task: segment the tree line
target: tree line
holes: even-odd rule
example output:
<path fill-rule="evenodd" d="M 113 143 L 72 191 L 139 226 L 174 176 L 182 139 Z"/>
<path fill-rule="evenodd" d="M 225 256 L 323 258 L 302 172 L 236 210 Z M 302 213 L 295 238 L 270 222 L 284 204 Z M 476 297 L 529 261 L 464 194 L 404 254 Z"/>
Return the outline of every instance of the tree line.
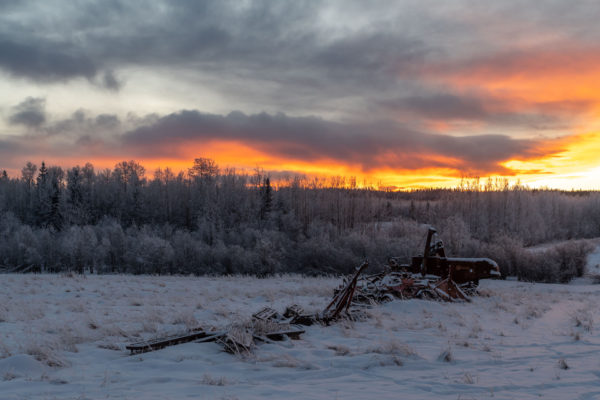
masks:
<path fill-rule="evenodd" d="M 269 175 L 258 169 L 252 174 L 240 173 L 233 169 L 222 170 L 212 159 L 198 158 L 187 171 L 175 173 L 168 168 L 157 169 L 150 178 L 144 167 L 135 161 L 121 161 L 112 169 L 97 170 L 90 163 L 65 170 L 58 166 L 25 164 L 19 177 L 9 177 L 4 171 L 0 176 L 0 266 L 7 270 L 70 271 L 103 273 L 204 274 L 246 273 L 264 275 L 287 272 L 314 274 L 347 273 L 365 257 L 378 267 L 392 256 L 409 257 L 421 252 L 427 226 L 436 226 L 450 254 L 460 256 L 488 256 L 498 260 L 503 273 L 531 280 L 565 281 L 582 273 L 582 264 L 590 247 L 583 242 L 550 248 L 543 252 L 527 251 L 528 247 L 550 242 L 600 237 L 600 196 L 598 192 L 569 192 L 553 190 L 534 190 L 502 180 L 490 180 L 482 185 L 473 180 L 453 189 L 435 189 L 398 192 L 357 187 L 355 178 L 336 177 L 327 180 L 294 176 L 272 183 Z"/>

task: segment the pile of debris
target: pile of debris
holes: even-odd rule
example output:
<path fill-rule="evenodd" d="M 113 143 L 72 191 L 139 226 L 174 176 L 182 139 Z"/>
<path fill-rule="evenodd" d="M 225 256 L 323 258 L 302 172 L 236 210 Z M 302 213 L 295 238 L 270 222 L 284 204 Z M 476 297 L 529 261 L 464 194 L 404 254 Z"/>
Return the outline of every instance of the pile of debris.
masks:
<path fill-rule="evenodd" d="M 301 307 L 297 305 L 288 306 L 282 315 L 272 308 L 266 307 L 253 315 L 250 323 L 234 324 L 224 331 L 206 330 L 198 328 L 184 334 L 133 343 L 125 347 L 133 354 L 137 354 L 161 349 L 165 347 L 190 342 L 200 343 L 213 341 L 222 344 L 225 351 L 235 354 L 242 354 L 251 350 L 257 341 L 268 343 L 291 339 L 299 339 L 301 334 L 306 331 L 301 327 L 319 323 L 329 324 L 340 318 L 358 319 L 360 313 L 350 308 L 359 275 L 368 265 L 365 261 L 356 271 L 349 283 L 337 293 L 323 312 L 312 314 L 305 313 Z"/>
<path fill-rule="evenodd" d="M 334 291 L 334 297 L 323 311 L 315 314 L 307 314 L 297 305 L 288 306 L 282 314 L 271 308 L 267 307 L 252 315 L 251 321 L 244 324 L 236 324 L 223 331 L 195 329 L 184 334 L 135 343 L 125 347 L 133 354 L 147 352 L 182 343 L 194 341 L 198 343 L 213 341 L 223 344 L 225 351 L 236 354 L 246 353 L 254 347 L 256 342 L 270 342 L 300 338 L 305 331 L 303 327 L 317 323 L 328 325 L 340 319 L 360 320 L 365 318 L 364 306 L 399 299 L 423 298 L 445 301 L 469 301 L 471 296 L 475 294 L 480 279 L 501 277 L 498 266 L 492 259 L 454 258 L 446 257 L 443 243 L 435 236 L 436 230 L 429 228 L 423 255 L 412 257 L 412 264 L 400 264 L 397 258 L 391 258 L 385 271 L 377 274 L 362 276 L 363 271 L 368 267 L 368 262 L 364 262 L 357 268 L 352 276 L 344 280 L 341 286 Z"/>
<path fill-rule="evenodd" d="M 443 242 L 437 238 L 435 229 L 429 228 L 423 255 L 412 257 L 411 264 L 400 264 L 397 258 L 391 258 L 385 271 L 380 273 L 361 277 L 358 281 L 355 293 L 355 301 L 361 303 L 380 303 L 397 299 L 404 299 L 419 298 L 446 301 L 470 301 L 470 297 L 477 294 L 477 289 L 480 279 L 500 277 L 499 267 L 496 262 L 488 258 L 456 258 L 446 257 Z"/>
<path fill-rule="evenodd" d="M 235 354 L 240 354 L 248 352 L 254 347 L 255 341 L 270 342 L 292 339 L 299 339 L 301 334 L 305 332 L 302 326 L 283 323 L 273 320 L 265 320 L 253 318 L 249 323 L 243 324 L 235 324 L 224 330 L 205 330 L 200 328 L 194 329 L 184 334 L 176 335 L 150 340 L 141 341 L 125 346 L 132 354 L 136 354 L 148 352 L 183 343 L 194 342 L 198 343 L 211 342 L 216 342 L 222 344 L 225 351 Z"/>
<path fill-rule="evenodd" d="M 327 307 L 321 313 L 311 314 L 306 314 L 299 305 L 288 306 L 282 315 L 270 307 L 266 307 L 253 315 L 250 323 L 236 324 L 223 331 L 205 330 L 198 328 L 181 335 L 175 335 L 157 339 L 138 342 L 125 347 L 133 354 L 137 354 L 161 349 L 165 347 L 190 342 L 200 343 L 213 341 L 222 344 L 225 351 L 235 354 L 242 354 L 251 350 L 257 341 L 268 343 L 291 339 L 299 339 L 301 334 L 306 331 L 301 327 L 319 323 L 328 324 L 341 318 L 359 319 L 363 316 L 358 310 L 350 309 L 359 276 L 368 265 L 366 262 L 357 268 L 353 277 L 334 297 Z"/>
<path fill-rule="evenodd" d="M 355 301 L 359 303 L 371 304 L 378 303 L 382 303 L 398 299 L 404 300 L 414 298 L 444 301 L 455 301 L 457 300 L 470 301 L 470 297 L 476 294 L 476 289 L 471 282 L 459 285 L 450 278 L 440 279 L 440 277 L 433 275 L 420 276 L 422 275 L 404 271 L 388 271 L 380 273 L 361 277 L 358 284 Z"/>

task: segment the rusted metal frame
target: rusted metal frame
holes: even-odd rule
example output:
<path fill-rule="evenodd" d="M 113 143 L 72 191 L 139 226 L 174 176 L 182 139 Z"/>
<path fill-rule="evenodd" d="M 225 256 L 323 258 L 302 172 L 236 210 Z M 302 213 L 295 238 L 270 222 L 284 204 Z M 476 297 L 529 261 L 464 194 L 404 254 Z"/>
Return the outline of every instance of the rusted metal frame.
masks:
<path fill-rule="evenodd" d="M 429 252 L 430 254 L 431 241 L 433 236 L 436 231 L 436 230 L 430 227 L 428 231 L 427 237 L 423 254 L 423 258 L 422 262 L 421 271 L 422 276 L 425 276 L 427 273 L 427 269 L 428 259 L 430 256 Z"/>
<path fill-rule="evenodd" d="M 358 278 L 364 269 L 369 266 L 366 260 L 357 268 L 355 273 L 353 277 L 343 290 L 340 291 L 333 299 L 325 309 L 323 313 L 324 318 L 331 320 L 337 318 L 344 308 L 348 311 L 351 304 L 352 300 L 356 287 Z M 334 313 L 329 314 L 330 308 L 335 305 Z"/>

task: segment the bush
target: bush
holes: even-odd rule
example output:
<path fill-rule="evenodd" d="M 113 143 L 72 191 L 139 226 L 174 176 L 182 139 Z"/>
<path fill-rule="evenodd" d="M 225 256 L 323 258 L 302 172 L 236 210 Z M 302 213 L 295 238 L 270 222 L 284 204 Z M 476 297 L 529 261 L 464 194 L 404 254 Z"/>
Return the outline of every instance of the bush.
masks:
<path fill-rule="evenodd" d="M 524 250 L 519 260 L 517 274 L 520 280 L 553 283 L 566 283 L 576 277 L 580 277 L 584 274 L 587 257 L 593 248 L 587 241 L 572 241 L 558 245 L 546 250 L 533 252 Z"/>

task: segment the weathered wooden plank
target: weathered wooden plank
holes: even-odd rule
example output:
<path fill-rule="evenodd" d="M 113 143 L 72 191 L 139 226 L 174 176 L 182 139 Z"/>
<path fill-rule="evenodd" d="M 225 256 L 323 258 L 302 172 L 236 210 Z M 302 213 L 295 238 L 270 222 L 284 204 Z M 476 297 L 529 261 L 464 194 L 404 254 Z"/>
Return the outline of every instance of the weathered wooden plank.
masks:
<path fill-rule="evenodd" d="M 193 341 L 199 339 L 201 339 L 213 334 L 212 332 L 207 332 L 201 330 L 197 331 L 194 331 L 187 334 L 179 335 L 173 335 L 146 341 L 140 341 L 126 346 L 126 350 L 130 350 L 131 354 L 136 354 L 161 349 L 165 347 L 179 344 Z"/>

